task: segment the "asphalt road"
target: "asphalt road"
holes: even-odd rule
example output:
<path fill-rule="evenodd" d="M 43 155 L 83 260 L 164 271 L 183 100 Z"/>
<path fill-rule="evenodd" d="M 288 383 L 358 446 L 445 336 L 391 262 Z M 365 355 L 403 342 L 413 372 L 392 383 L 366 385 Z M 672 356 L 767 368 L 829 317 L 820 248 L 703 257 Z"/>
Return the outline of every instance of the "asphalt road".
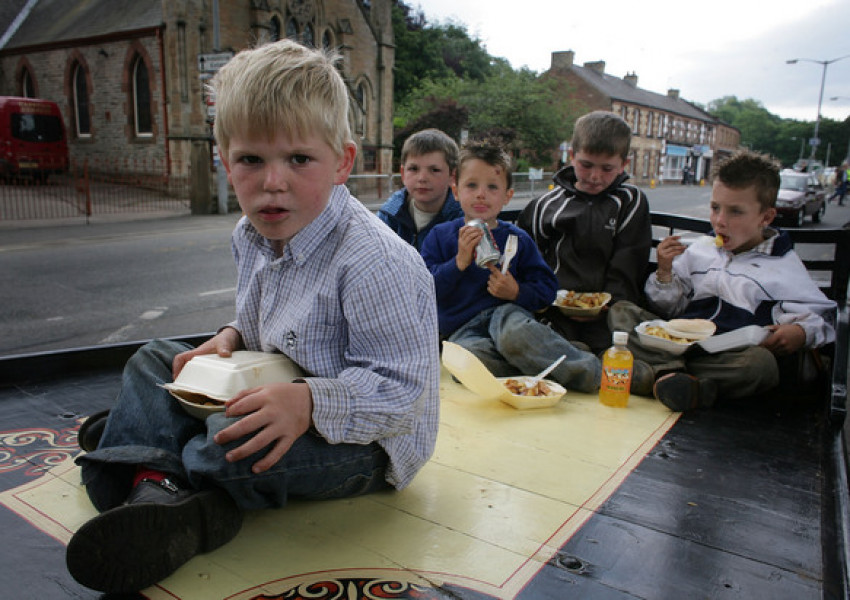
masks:
<path fill-rule="evenodd" d="M 41 223 L 0 221 L 0 356 L 214 331 L 233 318 L 235 275 L 228 238 L 239 215 L 189 216 L 100 221 L 94 218 L 91 224 L 59 222 Z M 652 210 L 707 218 L 710 188 L 675 186 L 646 190 Z M 809 227 L 840 227 L 850 220 L 850 208 L 832 205 L 828 208 L 824 222 Z M 519 199 L 511 205 L 520 206 L 524 201 Z"/>

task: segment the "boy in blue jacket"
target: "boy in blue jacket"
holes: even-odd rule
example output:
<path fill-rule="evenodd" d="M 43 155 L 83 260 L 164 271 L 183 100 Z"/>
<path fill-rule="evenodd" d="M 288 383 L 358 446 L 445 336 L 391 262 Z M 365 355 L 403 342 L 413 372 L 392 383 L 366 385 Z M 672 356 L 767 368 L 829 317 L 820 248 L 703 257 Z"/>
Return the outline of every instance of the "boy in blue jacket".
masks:
<path fill-rule="evenodd" d="M 378 217 L 405 241 L 420 250 L 422 242 L 434 226 L 462 216 L 462 211 L 452 192 L 451 185 L 455 177 L 458 160 L 458 146 L 444 131 L 432 128 L 420 131 L 407 138 L 402 148 L 400 173 L 404 187 L 393 194 L 378 211 Z"/>
<path fill-rule="evenodd" d="M 532 239 L 518 227 L 496 219 L 513 195 L 510 157 L 497 145 L 484 141 L 468 143 L 461 151 L 455 193 L 463 210 L 463 217 L 435 227 L 423 242 L 421 253 L 435 280 L 440 336 L 474 353 L 494 375 L 502 377 L 520 374 L 536 374 L 564 354 L 568 358 L 552 372 L 552 377 L 566 388 L 586 392 L 598 390 L 601 368 L 599 360 L 592 354 L 579 350 L 547 326 L 536 321 L 533 313 L 548 306 L 555 300 L 558 283 L 552 270 L 544 261 Z M 516 236 L 518 243 L 516 253 L 504 274 L 496 261 L 480 267 L 475 261 L 476 248 L 484 235 L 484 230 L 466 223 L 477 219 L 487 224 L 499 249 L 504 250 L 509 236 Z"/>

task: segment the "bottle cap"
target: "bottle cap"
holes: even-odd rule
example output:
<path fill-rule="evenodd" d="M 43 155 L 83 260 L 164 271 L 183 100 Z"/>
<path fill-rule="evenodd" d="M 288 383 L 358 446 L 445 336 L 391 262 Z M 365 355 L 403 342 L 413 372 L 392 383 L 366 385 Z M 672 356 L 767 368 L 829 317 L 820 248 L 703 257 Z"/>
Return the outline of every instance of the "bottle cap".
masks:
<path fill-rule="evenodd" d="M 628 342 L 628 333 L 623 331 L 614 331 L 613 334 L 613 343 L 616 345 L 626 345 Z"/>

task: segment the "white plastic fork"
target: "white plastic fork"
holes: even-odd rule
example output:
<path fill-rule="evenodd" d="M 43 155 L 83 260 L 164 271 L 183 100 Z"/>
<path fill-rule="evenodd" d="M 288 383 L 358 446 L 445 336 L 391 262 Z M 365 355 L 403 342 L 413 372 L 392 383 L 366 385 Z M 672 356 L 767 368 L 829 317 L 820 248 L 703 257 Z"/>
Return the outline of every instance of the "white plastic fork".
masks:
<path fill-rule="evenodd" d="M 509 267 L 510 262 L 517 252 L 518 243 L 518 239 L 516 235 L 512 234 L 507 237 L 504 253 L 502 259 L 502 265 L 501 269 L 502 275 L 506 273 Z"/>
<path fill-rule="evenodd" d="M 566 355 L 563 355 L 541 372 L 537 375 L 525 381 L 526 388 L 533 388 L 538 382 L 544 378 L 560 364 L 566 357 Z"/>

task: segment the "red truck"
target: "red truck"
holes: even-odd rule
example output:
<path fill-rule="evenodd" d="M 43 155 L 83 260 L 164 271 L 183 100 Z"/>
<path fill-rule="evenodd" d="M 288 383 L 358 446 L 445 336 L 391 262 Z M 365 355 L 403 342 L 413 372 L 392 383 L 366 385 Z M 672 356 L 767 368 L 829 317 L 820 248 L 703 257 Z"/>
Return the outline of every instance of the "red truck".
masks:
<path fill-rule="evenodd" d="M 55 102 L 41 99 L 5 96 L 0 96 L 0 176 L 4 179 L 31 176 L 40 181 L 46 181 L 51 173 L 65 173 L 69 166 L 69 155 L 65 128 L 59 107 Z"/>

